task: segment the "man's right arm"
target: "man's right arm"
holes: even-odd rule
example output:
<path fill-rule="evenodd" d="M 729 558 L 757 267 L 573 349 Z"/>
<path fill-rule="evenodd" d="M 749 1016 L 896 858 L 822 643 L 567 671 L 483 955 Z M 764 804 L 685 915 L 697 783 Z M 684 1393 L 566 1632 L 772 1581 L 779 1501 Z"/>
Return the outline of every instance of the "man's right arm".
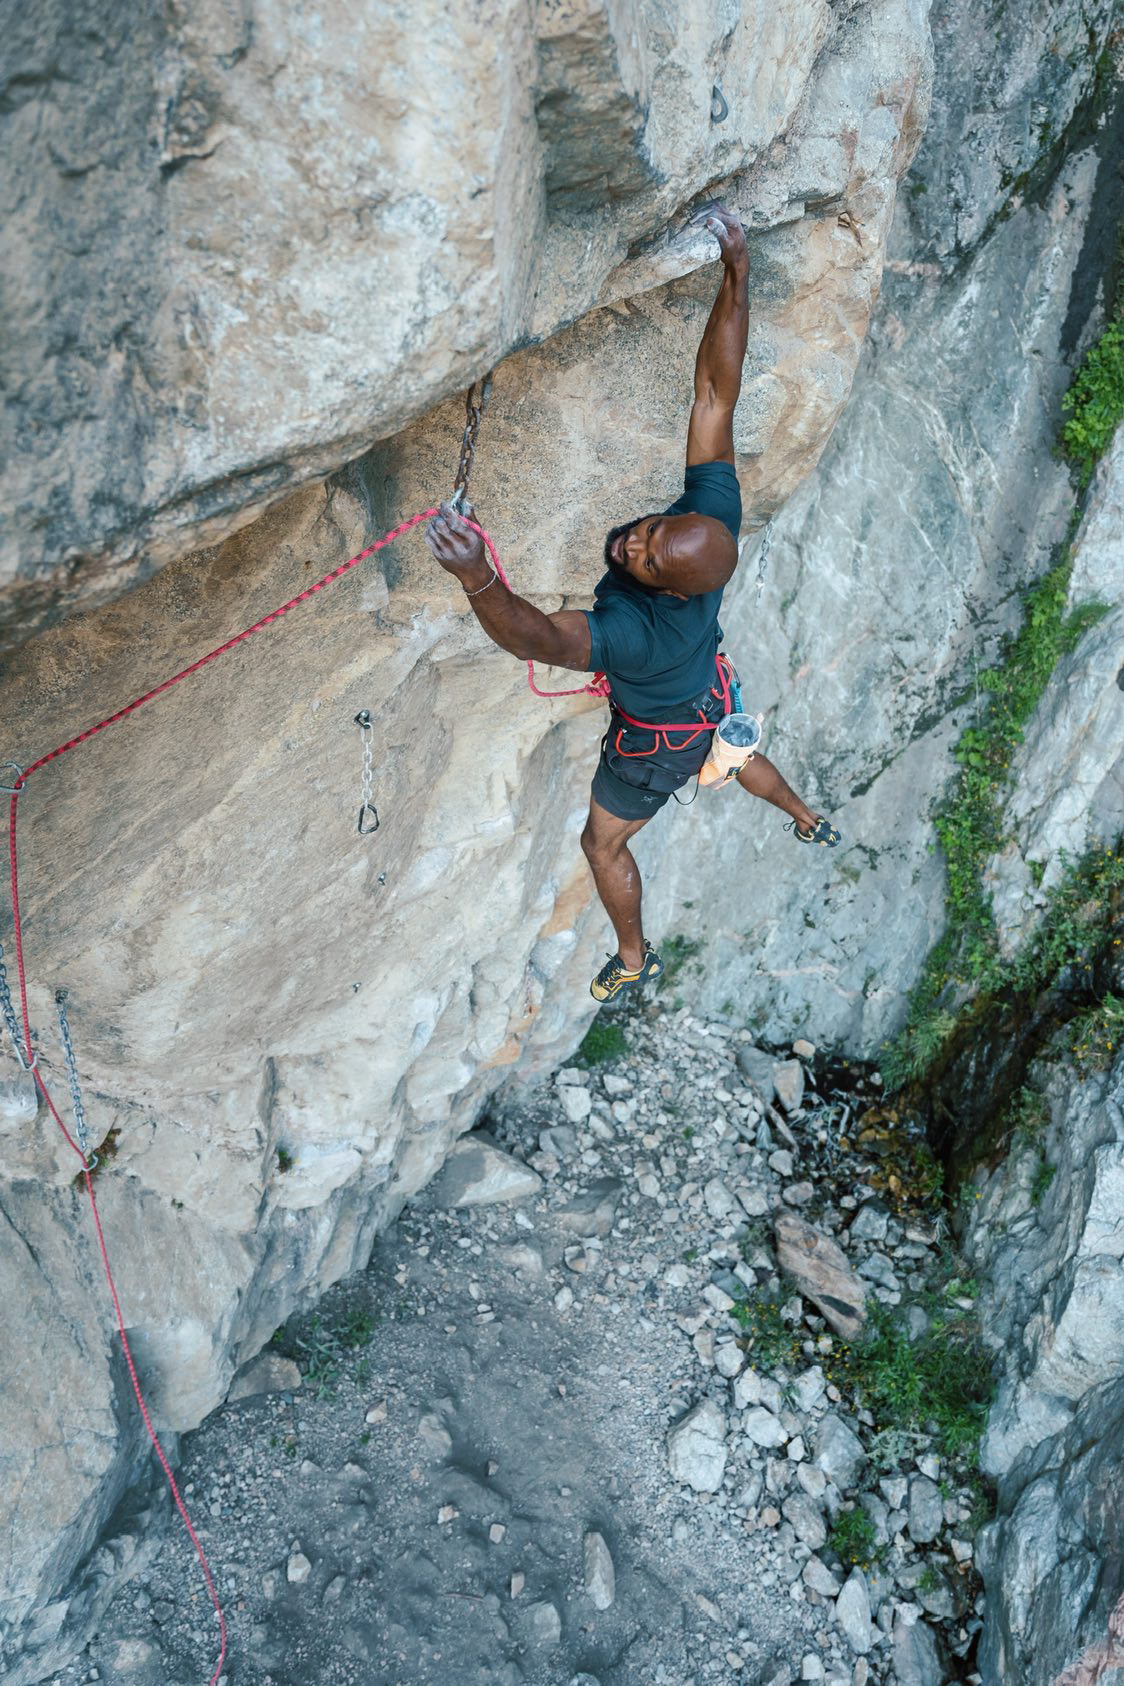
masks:
<path fill-rule="evenodd" d="M 448 505 L 444 505 L 427 530 L 427 543 L 441 565 L 459 580 L 482 627 L 497 646 L 522 660 L 532 660 L 581 672 L 591 672 L 591 636 L 588 618 L 583 611 L 561 611 L 549 616 L 509 590 L 493 572 L 479 535 Z"/>
<path fill-rule="evenodd" d="M 687 438 L 687 466 L 719 460 L 735 463 L 732 418 L 739 394 L 748 336 L 748 290 L 749 260 L 744 233 L 738 218 L 719 206 L 707 213 L 706 225 L 719 241 L 724 269 L 723 279 L 700 343 L 695 366 L 694 400 Z"/>

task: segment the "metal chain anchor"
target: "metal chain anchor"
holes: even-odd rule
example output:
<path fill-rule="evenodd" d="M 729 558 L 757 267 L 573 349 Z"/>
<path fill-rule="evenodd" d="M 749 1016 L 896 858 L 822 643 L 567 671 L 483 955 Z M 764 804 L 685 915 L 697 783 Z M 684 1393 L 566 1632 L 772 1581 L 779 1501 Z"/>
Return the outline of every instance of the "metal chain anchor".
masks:
<path fill-rule="evenodd" d="M 8 982 L 3 947 L 0 943 L 0 1013 L 7 1028 L 11 1039 L 17 1060 L 24 1071 L 33 1071 L 37 1064 L 37 1056 L 29 1044 L 25 1045 L 19 1026 Z"/>
<path fill-rule="evenodd" d="M 80 1088 L 76 1060 L 66 1006 L 68 992 L 61 988 L 55 991 L 55 1000 L 74 1114 L 76 1139 L 82 1155 L 85 1170 L 90 1173 L 97 1167 L 99 1160 L 96 1154 L 90 1155 L 88 1122 Z"/>
<path fill-rule="evenodd" d="M 757 570 L 755 584 L 755 602 L 760 603 L 765 583 L 767 562 L 771 546 L 773 527 L 773 521 L 770 516 L 765 525 L 758 554 Z"/>
<path fill-rule="evenodd" d="M 363 709 L 354 718 L 360 729 L 363 759 L 361 803 L 359 809 L 357 829 L 359 835 L 371 835 L 379 829 L 379 818 L 372 799 L 373 764 L 372 759 L 373 724 L 370 710 Z"/>
<path fill-rule="evenodd" d="M 492 393 L 494 371 L 490 371 L 480 383 L 473 383 L 466 394 L 466 419 L 454 489 L 450 503 L 461 514 L 467 499 L 469 481 L 473 466 L 478 433 L 481 419 Z"/>

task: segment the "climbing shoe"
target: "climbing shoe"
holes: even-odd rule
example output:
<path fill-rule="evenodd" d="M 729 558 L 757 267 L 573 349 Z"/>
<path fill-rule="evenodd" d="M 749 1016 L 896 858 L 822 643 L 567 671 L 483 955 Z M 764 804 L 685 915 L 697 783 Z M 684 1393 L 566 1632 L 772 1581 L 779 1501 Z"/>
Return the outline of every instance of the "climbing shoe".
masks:
<path fill-rule="evenodd" d="M 841 840 L 841 833 L 825 818 L 821 816 L 813 829 L 800 828 L 793 819 L 783 829 L 792 832 L 796 839 L 804 843 L 816 844 L 833 849 Z"/>
<path fill-rule="evenodd" d="M 606 1003 L 620 1000 L 628 991 L 641 985 L 650 978 L 660 975 L 662 971 L 662 963 L 659 956 L 650 944 L 646 942 L 644 965 L 637 971 L 629 971 L 624 968 L 619 953 L 611 956 L 590 984 L 590 994 L 599 1002 Z"/>

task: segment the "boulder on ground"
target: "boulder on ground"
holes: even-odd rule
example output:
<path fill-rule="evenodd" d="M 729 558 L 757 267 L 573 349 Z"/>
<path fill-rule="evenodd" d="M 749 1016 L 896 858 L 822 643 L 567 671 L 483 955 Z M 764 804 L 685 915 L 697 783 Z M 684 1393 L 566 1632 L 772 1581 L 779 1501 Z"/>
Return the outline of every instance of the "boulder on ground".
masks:
<path fill-rule="evenodd" d="M 431 1186 L 431 1195 L 439 1205 L 449 1207 L 464 1207 L 523 1199 L 537 1192 L 542 1185 L 542 1179 L 535 1171 L 509 1154 L 477 1136 L 461 1139 L 454 1144 L 440 1173 Z"/>
<path fill-rule="evenodd" d="M 846 1339 L 853 1339 L 863 1329 L 866 1313 L 866 1294 L 864 1286 L 835 1242 L 808 1222 L 791 1212 L 781 1212 L 775 1220 L 774 1231 L 778 1262 L 782 1270 L 792 1277 L 802 1294 L 814 1304 L 835 1331 Z"/>
<path fill-rule="evenodd" d="M 726 1425 L 723 1413 L 711 1400 L 705 1400 L 690 1411 L 673 1429 L 668 1437 L 668 1459 L 672 1477 L 699 1492 L 716 1492 L 721 1485 L 726 1466 L 727 1454 L 725 1445 Z"/>

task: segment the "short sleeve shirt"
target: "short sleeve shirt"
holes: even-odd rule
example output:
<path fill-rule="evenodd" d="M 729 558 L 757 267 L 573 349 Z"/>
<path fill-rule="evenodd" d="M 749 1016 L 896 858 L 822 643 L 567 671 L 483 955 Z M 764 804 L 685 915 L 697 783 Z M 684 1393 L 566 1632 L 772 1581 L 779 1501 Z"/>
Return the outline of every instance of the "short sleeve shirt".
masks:
<path fill-rule="evenodd" d="M 723 633 L 718 618 L 724 589 L 680 599 L 646 586 L 618 568 L 609 569 L 595 588 L 593 610 L 587 611 L 591 633 L 591 668 L 608 674 L 614 697 L 625 711 L 641 719 L 672 719 L 680 706 L 691 703 L 714 683 L 715 659 Z M 741 496 L 733 465 L 722 460 L 687 467 L 683 494 L 663 512 L 669 515 L 696 513 L 720 519 L 737 539 L 741 521 Z"/>

